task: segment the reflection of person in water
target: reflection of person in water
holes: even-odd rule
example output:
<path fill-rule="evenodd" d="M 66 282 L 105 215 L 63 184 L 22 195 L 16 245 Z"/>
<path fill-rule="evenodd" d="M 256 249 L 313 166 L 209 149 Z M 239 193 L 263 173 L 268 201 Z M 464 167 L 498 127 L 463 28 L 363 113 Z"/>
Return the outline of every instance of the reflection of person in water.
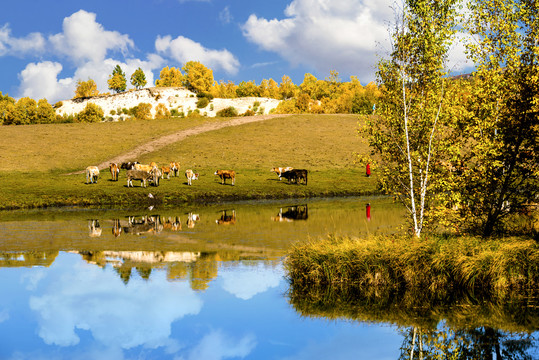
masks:
<path fill-rule="evenodd" d="M 369 222 L 371 219 L 371 206 L 369 202 L 366 206 L 366 217 Z"/>

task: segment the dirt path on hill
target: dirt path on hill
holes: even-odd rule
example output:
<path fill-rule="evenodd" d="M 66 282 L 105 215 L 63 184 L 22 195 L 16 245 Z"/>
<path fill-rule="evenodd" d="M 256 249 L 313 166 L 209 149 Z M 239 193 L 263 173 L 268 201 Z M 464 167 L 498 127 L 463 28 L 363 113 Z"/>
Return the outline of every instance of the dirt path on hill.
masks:
<path fill-rule="evenodd" d="M 243 125 L 249 123 L 262 121 L 270 119 L 288 116 L 288 114 L 267 114 L 269 115 L 264 115 L 234 118 L 230 120 L 219 122 L 208 123 L 185 130 L 180 131 L 175 133 L 163 136 L 159 138 L 140 145 L 129 151 L 120 155 L 103 162 L 97 165 L 100 170 L 108 168 L 110 163 L 116 163 L 119 165 L 124 162 L 133 161 L 142 155 L 148 153 L 158 150 L 173 143 L 183 140 L 188 137 L 211 131 L 218 130 L 226 127 Z M 65 175 L 83 174 L 85 170 L 71 173 Z"/>

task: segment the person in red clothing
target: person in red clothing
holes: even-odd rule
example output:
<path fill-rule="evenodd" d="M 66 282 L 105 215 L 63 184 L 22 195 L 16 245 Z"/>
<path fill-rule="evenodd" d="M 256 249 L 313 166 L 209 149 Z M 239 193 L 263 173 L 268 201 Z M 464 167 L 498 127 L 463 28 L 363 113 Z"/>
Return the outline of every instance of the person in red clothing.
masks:
<path fill-rule="evenodd" d="M 371 173 L 370 165 L 371 164 L 367 163 L 366 168 L 366 176 L 369 177 L 370 177 Z"/>

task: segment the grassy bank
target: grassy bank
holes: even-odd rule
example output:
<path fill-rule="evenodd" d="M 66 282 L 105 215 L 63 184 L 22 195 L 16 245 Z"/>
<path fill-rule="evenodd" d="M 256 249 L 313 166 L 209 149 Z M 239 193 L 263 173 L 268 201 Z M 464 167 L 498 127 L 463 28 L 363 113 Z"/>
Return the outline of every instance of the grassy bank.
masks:
<path fill-rule="evenodd" d="M 171 119 L 92 124 L 70 124 L 11 126 L 0 127 L 0 134 L 5 140 L 0 146 L 1 159 L 0 164 L 0 209 L 9 209 L 60 206 L 110 206 L 114 207 L 160 205 L 172 206 L 192 202 L 208 202 L 249 199 L 270 199 L 360 195 L 376 193 L 376 177 L 366 178 L 363 169 L 354 163 L 354 153 L 367 151 L 365 142 L 356 135 L 358 117 L 350 115 L 303 115 L 273 119 L 212 131 L 189 137 L 135 159 L 143 163 L 154 161 L 162 165 L 174 160 L 181 162 L 180 177 L 162 181 L 160 187 L 126 188 L 125 171 L 120 172 L 119 182 L 112 182 L 107 170 L 102 171 L 98 184 L 86 185 L 84 174 L 65 175 L 107 160 L 158 137 L 198 126 L 206 122 L 224 121 L 228 119 Z M 309 169 L 309 181 L 308 186 L 287 184 L 269 170 L 275 166 L 290 166 Z M 237 173 L 236 186 L 222 185 L 213 173 L 218 169 L 234 169 Z M 191 187 L 187 186 L 183 172 L 189 168 L 201 174 Z"/>
<path fill-rule="evenodd" d="M 292 286 L 298 288 L 309 286 L 350 286 L 359 289 L 375 288 L 381 291 L 412 289 L 431 292 L 468 290 L 501 293 L 509 289 L 524 288 L 537 288 L 539 284 L 539 246 L 535 241 L 511 238 L 491 240 L 466 237 L 457 238 L 429 237 L 428 239 L 414 240 L 403 237 L 375 237 L 367 239 L 355 239 L 330 237 L 323 240 L 314 240 L 294 246 L 285 260 L 285 264 Z"/>

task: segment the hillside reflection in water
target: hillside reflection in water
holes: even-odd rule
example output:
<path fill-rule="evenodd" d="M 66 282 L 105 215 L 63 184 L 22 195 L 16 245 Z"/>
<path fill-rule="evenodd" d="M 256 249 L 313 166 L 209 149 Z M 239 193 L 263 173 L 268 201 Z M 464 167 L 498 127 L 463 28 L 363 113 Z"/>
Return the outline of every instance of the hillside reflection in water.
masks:
<path fill-rule="evenodd" d="M 400 350 L 427 337 L 435 324 L 451 327 L 450 315 L 434 316 L 419 312 L 409 316 L 423 321 L 395 320 L 395 308 L 410 308 L 409 295 L 403 303 L 395 297 L 373 299 L 355 296 L 353 301 L 324 294 L 295 294 L 288 289 L 281 260 L 290 244 L 301 239 L 323 237 L 330 233 L 353 236 L 396 231 L 402 220 L 403 210 L 386 199 L 359 199 L 253 203 L 167 210 L 111 211 L 80 209 L 3 213 L 0 222 L 0 282 L 3 292 L 0 302 L 0 359 L 68 358 L 73 359 L 115 359 L 148 358 L 171 359 L 218 359 L 233 358 L 256 359 L 390 359 L 407 358 Z M 517 315 L 529 324 L 525 328 L 512 327 L 517 337 L 532 334 L 524 353 L 537 356 L 536 316 L 522 316 L 516 305 L 503 312 L 504 316 Z M 505 334 L 507 328 L 486 322 L 488 326 Z M 339 303 L 349 303 L 349 308 L 340 308 Z M 486 299 L 483 308 L 492 308 Z M 387 307 L 368 304 L 391 304 Z"/>

